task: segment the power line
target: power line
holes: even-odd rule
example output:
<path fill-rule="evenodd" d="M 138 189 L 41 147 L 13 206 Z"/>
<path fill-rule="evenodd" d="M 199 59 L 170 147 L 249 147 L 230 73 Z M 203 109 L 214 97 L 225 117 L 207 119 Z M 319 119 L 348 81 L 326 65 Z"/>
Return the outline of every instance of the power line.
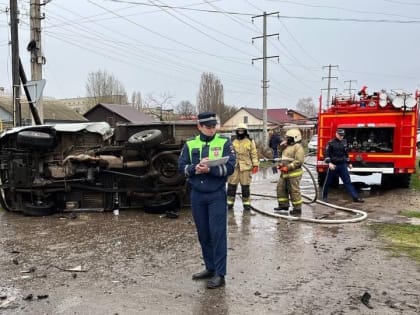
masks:
<path fill-rule="evenodd" d="M 378 19 L 367 19 L 345 18 L 334 18 L 318 17 L 314 17 L 292 16 L 288 16 L 280 15 L 279 18 L 290 19 L 307 20 L 326 21 L 347 22 L 373 23 L 385 23 L 406 24 L 419 24 L 420 20 L 400 20 Z"/>
<path fill-rule="evenodd" d="M 125 0 L 105 0 L 107 1 L 121 3 L 125 3 L 144 6 L 158 7 L 161 8 L 174 9 L 185 10 L 201 12 L 214 13 L 221 14 L 240 15 L 251 16 L 254 14 L 249 13 L 245 13 L 229 11 L 210 10 L 206 9 L 196 9 L 183 6 L 179 6 L 161 5 L 148 3 L 131 1 Z"/>
<path fill-rule="evenodd" d="M 201 30 L 180 18 L 169 12 L 164 8 L 161 9 L 166 13 L 170 15 L 182 23 L 192 28 L 198 32 L 204 35 L 221 44 L 239 52 L 247 56 L 248 56 L 248 52 L 243 51 L 231 45 L 226 43 L 211 35 Z M 193 19 L 192 19 L 184 14 L 181 14 L 185 17 L 203 26 L 203 24 Z M 158 1 L 162 3 L 164 2 L 160 1 Z M 216 32 L 220 33 L 219 31 Z M 234 38 L 237 40 L 239 39 Z"/>
<path fill-rule="evenodd" d="M 325 5 L 320 5 L 304 3 L 294 1 L 284 0 L 269 0 L 267 1 L 278 2 L 282 2 L 301 6 L 313 8 L 323 8 L 343 11 L 347 13 L 347 12 L 351 12 L 359 14 L 374 14 L 378 15 L 391 16 L 409 18 L 413 18 L 415 19 L 417 17 L 401 15 L 393 13 L 382 12 L 374 11 L 370 11 L 355 9 L 352 7 L 349 8 L 345 7 L 341 7 Z"/>

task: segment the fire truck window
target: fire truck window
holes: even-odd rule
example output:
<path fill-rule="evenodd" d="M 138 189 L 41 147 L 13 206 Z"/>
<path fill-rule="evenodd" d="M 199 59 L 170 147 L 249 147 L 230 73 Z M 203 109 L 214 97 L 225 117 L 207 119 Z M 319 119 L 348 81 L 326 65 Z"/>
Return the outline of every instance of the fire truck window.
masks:
<path fill-rule="evenodd" d="M 357 128 L 351 129 L 346 129 L 346 137 L 348 144 L 349 152 L 393 152 L 393 142 L 394 128 Z"/>

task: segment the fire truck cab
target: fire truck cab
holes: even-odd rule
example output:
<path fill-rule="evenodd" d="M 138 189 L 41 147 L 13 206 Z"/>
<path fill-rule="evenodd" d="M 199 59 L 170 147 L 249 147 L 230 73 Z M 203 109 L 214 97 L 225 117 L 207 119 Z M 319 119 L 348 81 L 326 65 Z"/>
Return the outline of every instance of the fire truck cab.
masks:
<path fill-rule="evenodd" d="M 326 179 L 327 165 L 325 161 L 325 149 L 329 141 L 335 137 L 336 128 L 343 128 L 346 133 L 345 140 L 348 146 L 350 160 L 353 166 L 351 173 L 359 175 L 370 175 L 374 173 L 382 173 L 381 186 L 390 187 L 401 187 L 408 188 L 411 175 L 416 172 L 416 136 L 418 124 L 418 109 L 419 91 L 415 95 L 399 90 L 392 90 L 391 94 L 383 90 L 368 96 L 365 86 L 359 93 L 359 97 L 355 95 L 340 95 L 333 97 L 331 104 L 328 108 L 322 109 L 322 99 L 319 106 L 318 123 L 318 139 L 317 162 L 318 183 L 321 187 Z"/>

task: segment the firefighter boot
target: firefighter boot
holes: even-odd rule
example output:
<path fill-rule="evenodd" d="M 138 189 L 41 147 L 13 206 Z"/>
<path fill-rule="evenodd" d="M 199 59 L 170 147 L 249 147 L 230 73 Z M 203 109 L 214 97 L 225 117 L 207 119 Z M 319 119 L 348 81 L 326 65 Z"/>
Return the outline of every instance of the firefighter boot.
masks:
<path fill-rule="evenodd" d="M 227 200 L 228 210 L 233 210 L 235 199 L 236 192 L 237 186 L 235 185 L 228 184 L 227 195 Z"/>
<path fill-rule="evenodd" d="M 242 194 L 242 198 L 243 206 L 244 211 L 249 211 L 251 210 L 250 199 L 250 186 L 248 185 L 241 185 Z"/>
<path fill-rule="evenodd" d="M 301 207 L 294 207 L 292 211 L 290 211 L 290 215 L 295 216 L 300 216 L 302 212 Z"/>
<path fill-rule="evenodd" d="M 274 210 L 276 213 L 281 214 L 288 214 L 289 205 L 288 207 L 288 205 L 280 204 L 279 203 L 278 207 L 275 207 Z"/>

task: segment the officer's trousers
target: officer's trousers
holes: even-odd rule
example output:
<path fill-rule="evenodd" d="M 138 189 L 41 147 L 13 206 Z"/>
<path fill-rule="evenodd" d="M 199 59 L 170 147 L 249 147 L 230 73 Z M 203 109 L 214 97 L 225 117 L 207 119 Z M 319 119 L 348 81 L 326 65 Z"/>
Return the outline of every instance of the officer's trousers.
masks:
<path fill-rule="evenodd" d="M 341 179 L 345 188 L 349 194 L 350 194 L 353 199 L 357 199 L 359 197 L 357 192 L 352 183 L 351 184 L 351 179 L 349 173 L 347 169 L 347 164 L 345 163 L 341 163 L 336 165 L 336 169 L 331 171 L 328 167 L 327 174 L 323 188 L 323 199 L 327 199 L 329 189 L 336 176 L 338 175 Z"/>
<path fill-rule="evenodd" d="M 191 204 L 193 217 L 195 222 L 199 241 L 202 249 L 202 253 L 205 264 L 207 270 L 214 271 L 218 275 L 223 277 L 226 273 L 227 249 L 227 203 L 225 186 L 217 191 L 208 193 L 199 192 L 193 189 L 191 192 Z"/>

